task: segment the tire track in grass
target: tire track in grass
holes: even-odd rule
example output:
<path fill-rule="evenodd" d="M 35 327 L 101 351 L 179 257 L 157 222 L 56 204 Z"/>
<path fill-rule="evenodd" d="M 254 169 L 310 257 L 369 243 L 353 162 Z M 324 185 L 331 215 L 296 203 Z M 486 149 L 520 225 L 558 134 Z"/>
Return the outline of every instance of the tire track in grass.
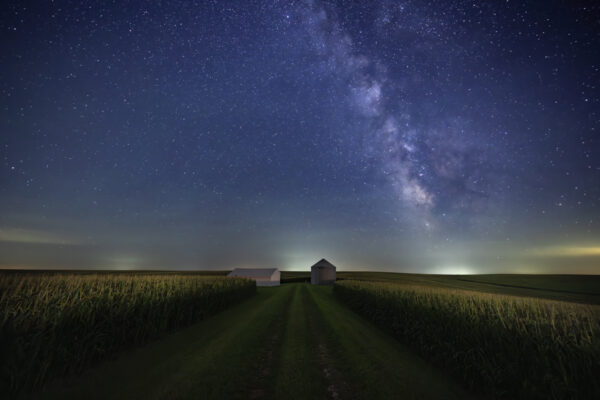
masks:
<path fill-rule="evenodd" d="M 332 338 L 325 321 L 312 296 L 307 287 L 303 287 L 302 293 L 304 302 L 307 304 L 308 314 L 308 323 L 311 336 L 316 339 L 318 350 L 317 354 L 320 368 L 327 383 L 327 391 L 329 399 L 353 399 L 355 391 L 351 389 L 347 379 L 341 372 L 336 360 L 336 355 L 332 351 Z"/>
<path fill-rule="evenodd" d="M 267 329 L 268 335 L 266 335 L 246 376 L 242 379 L 238 381 L 236 385 L 240 390 L 231 398 L 236 399 L 249 399 L 253 400 L 270 398 L 274 394 L 272 393 L 273 379 L 276 374 L 281 352 L 281 348 L 286 331 L 290 305 L 294 293 L 290 291 L 289 295 L 286 296 L 282 309 L 271 322 Z"/>
<path fill-rule="evenodd" d="M 285 330 L 284 319 L 284 315 L 279 315 L 271 324 L 268 329 L 270 332 L 263 344 L 257 357 L 256 363 L 252 366 L 253 378 L 249 380 L 250 384 L 243 391 L 243 387 L 239 386 L 241 390 L 234 398 L 237 399 L 249 399 L 253 400 L 260 399 L 264 399 L 267 395 L 268 379 L 274 375 L 274 362 L 278 354 L 276 354 L 281 346 L 282 340 Z"/>
<path fill-rule="evenodd" d="M 306 290 L 306 284 L 294 284 L 294 295 L 290 306 L 286 332 L 282 347 L 280 366 L 275 382 L 273 398 L 278 399 L 329 399 L 327 392 L 327 381 L 321 372 L 318 360 L 318 346 L 315 339 L 311 334 L 308 321 L 308 306 L 305 298 L 301 293 Z"/>

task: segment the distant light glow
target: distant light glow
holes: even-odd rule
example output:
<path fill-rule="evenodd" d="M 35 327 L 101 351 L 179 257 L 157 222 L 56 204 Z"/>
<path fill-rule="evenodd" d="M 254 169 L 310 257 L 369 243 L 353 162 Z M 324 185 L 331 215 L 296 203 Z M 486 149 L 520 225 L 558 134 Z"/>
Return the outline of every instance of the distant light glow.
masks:
<path fill-rule="evenodd" d="M 326 254 L 325 252 L 321 253 L 317 252 L 311 252 L 307 250 L 307 251 L 288 254 L 286 257 L 286 261 L 280 266 L 280 270 L 289 271 L 299 271 L 308 270 L 311 266 L 322 258 L 324 258 Z"/>
<path fill-rule="evenodd" d="M 141 261 L 143 261 L 139 257 L 131 255 L 121 255 L 110 258 L 109 264 L 111 269 L 120 270 L 124 270 L 143 269 Z"/>
<path fill-rule="evenodd" d="M 477 272 L 473 267 L 466 265 L 459 264 L 457 265 L 448 265 L 440 266 L 436 268 L 436 273 L 446 275 L 463 275 L 476 274 Z"/>
<path fill-rule="evenodd" d="M 530 251 L 529 254 L 534 256 L 543 257 L 587 257 L 600 256 L 600 246 L 551 246 L 549 247 L 537 248 Z"/>

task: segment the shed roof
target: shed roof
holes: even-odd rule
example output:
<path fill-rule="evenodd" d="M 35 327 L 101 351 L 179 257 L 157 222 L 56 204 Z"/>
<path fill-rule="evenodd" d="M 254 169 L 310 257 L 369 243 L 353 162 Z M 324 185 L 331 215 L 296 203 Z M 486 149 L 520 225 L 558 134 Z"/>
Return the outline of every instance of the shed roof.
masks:
<path fill-rule="evenodd" d="M 335 266 L 325 259 L 323 258 L 312 266 L 311 268 L 318 267 L 331 267 L 335 268 Z"/>
<path fill-rule="evenodd" d="M 248 277 L 252 278 L 263 277 L 269 277 L 279 270 L 276 268 L 257 269 L 243 268 L 235 268 L 232 272 L 228 274 L 228 276 L 235 277 Z"/>

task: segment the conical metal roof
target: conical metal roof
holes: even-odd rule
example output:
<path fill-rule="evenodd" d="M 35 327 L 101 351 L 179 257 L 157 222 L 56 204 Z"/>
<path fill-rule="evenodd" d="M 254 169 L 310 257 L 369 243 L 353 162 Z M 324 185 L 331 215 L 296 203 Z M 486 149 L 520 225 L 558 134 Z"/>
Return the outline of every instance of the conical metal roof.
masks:
<path fill-rule="evenodd" d="M 311 268 L 318 267 L 331 267 L 335 268 L 335 266 L 325 259 L 323 258 L 312 266 Z"/>

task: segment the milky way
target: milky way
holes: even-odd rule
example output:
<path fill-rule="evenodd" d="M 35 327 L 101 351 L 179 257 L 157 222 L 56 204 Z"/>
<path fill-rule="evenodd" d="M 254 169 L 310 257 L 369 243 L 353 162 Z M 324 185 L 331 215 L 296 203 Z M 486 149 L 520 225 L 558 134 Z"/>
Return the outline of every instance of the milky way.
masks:
<path fill-rule="evenodd" d="M 3 8 L 1 16 L 0 109 L 0 266 L 43 268 L 227 268 L 252 265 L 299 269 L 324 256 L 343 268 L 446 273 L 495 272 L 600 272 L 600 140 L 598 136 L 600 95 L 600 7 L 590 2 L 543 2 L 386 1 L 354 2 L 332 1 L 105 3 L 56 2 L 29 6 L 15 0 Z"/>

